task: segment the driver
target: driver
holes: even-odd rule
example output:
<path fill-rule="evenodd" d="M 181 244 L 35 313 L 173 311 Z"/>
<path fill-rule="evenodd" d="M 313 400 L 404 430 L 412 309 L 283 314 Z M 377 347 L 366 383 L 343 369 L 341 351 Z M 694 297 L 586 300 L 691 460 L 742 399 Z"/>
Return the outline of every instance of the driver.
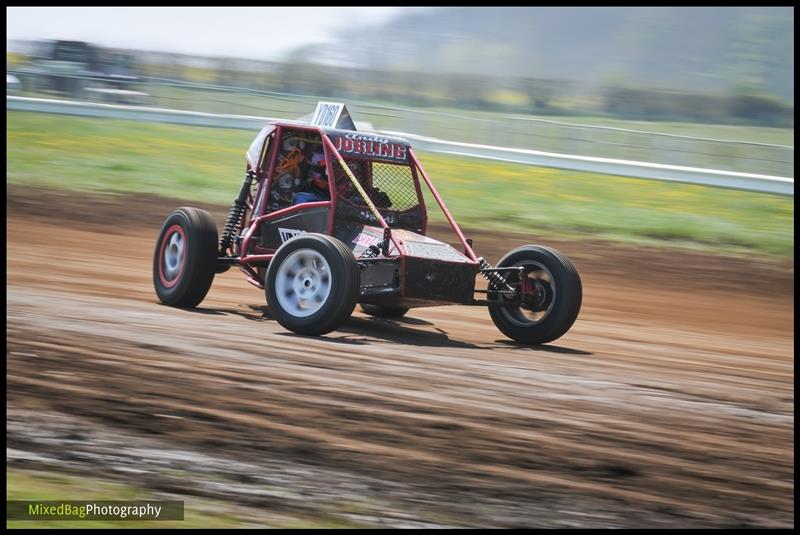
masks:
<path fill-rule="evenodd" d="M 325 201 L 330 199 L 328 181 L 326 160 L 323 152 L 314 152 L 307 161 L 307 179 L 306 191 L 299 192 L 294 194 L 292 200 L 292 205 L 310 202 L 321 201 Z"/>
<path fill-rule="evenodd" d="M 302 191 L 305 186 L 304 181 L 301 177 L 304 175 L 305 153 L 304 155 L 305 142 L 296 135 L 288 135 L 284 137 L 278 165 L 275 172 L 273 185 L 270 189 L 270 201 L 268 209 L 273 211 L 288 207 L 291 203 L 295 192 Z"/>

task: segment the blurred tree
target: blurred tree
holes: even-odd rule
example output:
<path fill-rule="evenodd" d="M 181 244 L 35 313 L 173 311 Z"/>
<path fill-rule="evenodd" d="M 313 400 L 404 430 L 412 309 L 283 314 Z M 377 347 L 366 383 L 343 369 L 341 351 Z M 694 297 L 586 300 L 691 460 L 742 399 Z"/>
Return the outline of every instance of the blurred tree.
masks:
<path fill-rule="evenodd" d="M 552 101 L 556 98 L 569 90 L 570 83 L 562 80 L 545 80 L 526 78 L 519 81 L 518 86 L 521 92 L 528 96 L 528 110 L 532 113 L 547 113 L 553 111 Z"/>
<path fill-rule="evenodd" d="M 596 84 L 611 72 L 636 82 L 644 79 L 651 87 L 707 93 L 724 90 L 743 73 L 755 78 L 772 94 L 793 99 L 793 9 L 788 7 L 501 7 L 456 7 L 404 13 L 383 25 L 358 32 L 344 32 L 339 42 L 328 48 L 341 50 L 339 55 L 365 67 L 382 70 L 397 68 L 424 73 L 481 75 L 507 77 L 562 79 Z"/>

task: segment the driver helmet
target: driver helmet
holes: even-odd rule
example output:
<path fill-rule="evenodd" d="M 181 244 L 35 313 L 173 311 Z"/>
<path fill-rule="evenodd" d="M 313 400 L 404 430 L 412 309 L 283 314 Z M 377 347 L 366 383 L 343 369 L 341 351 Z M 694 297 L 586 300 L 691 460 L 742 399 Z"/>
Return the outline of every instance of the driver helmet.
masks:
<path fill-rule="evenodd" d="M 323 152 L 316 152 L 311 155 L 310 165 L 317 167 L 321 166 L 322 167 L 326 167 L 326 162 L 325 157 Z"/>
<path fill-rule="evenodd" d="M 283 151 L 287 152 L 297 148 L 301 150 L 305 148 L 305 142 L 297 136 L 292 136 L 284 139 L 283 144 Z"/>
<path fill-rule="evenodd" d="M 314 186 L 322 190 L 327 190 L 328 186 L 327 167 L 324 153 L 320 152 L 316 152 L 311 155 L 309 163 L 310 167 L 309 172 L 309 177 Z"/>

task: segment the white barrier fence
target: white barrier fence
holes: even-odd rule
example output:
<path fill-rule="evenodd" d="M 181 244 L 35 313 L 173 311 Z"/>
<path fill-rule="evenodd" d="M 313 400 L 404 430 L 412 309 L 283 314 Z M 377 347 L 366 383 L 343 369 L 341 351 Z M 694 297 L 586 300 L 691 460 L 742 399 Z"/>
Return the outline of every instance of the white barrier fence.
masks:
<path fill-rule="evenodd" d="M 794 178 L 643 162 L 555 153 L 448 141 L 401 132 L 382 131 L 382 133 L 407 138 L 417 149 L 433 152 L 518 163 L 536 166 L 657 180 L 687 183 L 788 195 L 794 195 Z M 7 110 L 14 110 L 168 123 L 201 126 L 257 130 L 270 121 L 298 122 L 285 119 L 242 115 L 221 115 L 208 113 L 145 107 L 23 97 L 8 95 L 7 100 Z"/>

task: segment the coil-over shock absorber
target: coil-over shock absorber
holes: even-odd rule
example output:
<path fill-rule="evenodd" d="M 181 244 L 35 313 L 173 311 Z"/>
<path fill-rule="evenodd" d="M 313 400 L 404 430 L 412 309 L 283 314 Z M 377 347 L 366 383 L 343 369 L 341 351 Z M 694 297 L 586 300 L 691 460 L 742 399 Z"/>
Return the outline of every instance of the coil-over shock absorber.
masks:
<path fill-rule="evenodd" d="M 514 293 L 515 291 L 498 272 L 499 268 L 493 268 L 483 257 L 479 257 L 478 260 L 480 272 L 490 283 L 494 285 L 493 289 L 501 291 L 511 292 Z M 516 268 L 512 268 L 509 270 L 517 270 Z"/>
<path fill-rule="evenodd" d="M 230 209 L 227 221 L 221 234 L 219 245 L 219 255 L 226 256 L 228 250 L 231 246 L 235 237 L 239 232 L 241 228 L 243 215 L 246 209 L 246 199 L 251 187 L 252 183 L 256 176 L 254 171 L 248 170 L 245 176 L 240 190 Z"/>

